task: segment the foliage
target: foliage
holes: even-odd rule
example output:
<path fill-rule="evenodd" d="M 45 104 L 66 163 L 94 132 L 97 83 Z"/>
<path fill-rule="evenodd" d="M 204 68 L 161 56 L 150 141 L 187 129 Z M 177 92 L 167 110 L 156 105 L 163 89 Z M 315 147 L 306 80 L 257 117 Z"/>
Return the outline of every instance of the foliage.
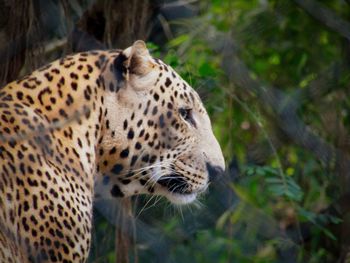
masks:
<path fill-rule="evenodd" d="M 211 117 L 214 131 L 223 149 L 227 162 L 228 171 L 222 182 L 211 185 L 209 193 L 197 204 L 187 207 L 173 207 L 163 200 L 144 197 L 136 199 L 134 209 L 136 230 L 133 234 L 136 249 L 131 256 L 143 262 L 332 262 L 343 259 L 349 251 L 339 249 L 349 245 L 339 229 L 346 228 L 346 217 L 341 213 L 335 213 L 332 207 L 342 207 L 341 198 L 346 193 L 349 180 L 348 173 L 349 115 L 349 40 L 329 28 L 329 24 L 314 17 L 296 0 L 207 0 L 196 3 L 200 11 L 198 16 L 174 23 L 175 37 L 169 40 L 166 46 L 148 43 L 153 55 L 162 57 L 164 61 L 174 67 L 200 94 Z M 95 245 L 92 250 L 91 262 L 115 262 L 114 245 L 102 246 Z M 348 18 L 348 3 L 336 0 L 316 2 L 342 19 Z M 99 218 L 95 231 L 96 240 L 104 237 L 109 245 L 114 235 L 114 229 Z M 233 66 L 234 60 L 241 62 L 238 68 Z M 237 81 L 241 75 L 243 81 Z"/>
<path fill-rule="evenodd" d="M 340 150 L 345 157 L 349 151 L 343 147 L 346 142 L 349 119 L 349 100 L 348 77 L 344 46 L 350 43 L 310 15 L 293 1 L 222 0 L 224 1 L 208 0 L 200 3 L 200 16 L 176 23 L 179 33 L 162 49 L 152 43 L 153 54 L 162 54 L 165 61 L 173 66 L 202 96 L 212 118 L 214 131 L 222 146 L 229 166 L 228 176 L 230 180 L 225 181 L 231 192 L 231 196 L 222 196 L 224 185 L 209 192 L 219 200 L 231 198 L 228 203 L 215 217 L 214 221 L 205 228 L 197 227 L 193 233 L 186 235 L 180 240 L 178 234 L 185 228 L 188 221 L 175 213 L 170 220 L 157 221 L 161 227 L 168 228 L 167 234 L 173 245 L 165 262 L 285 262 L 333 262 L 341 256 L 336 248 L 342 236 L 334 229 L 343 222 L 339 215 L 328 213 L 328 209 L 344 191 L 342 183 L 346 175 L 340 170 L 338 159 L 324 160 L 323 152 L 318 155 L 286 132 L 291 127 L 284 127 L 285 123 L 280 121 L 280 112 L 276 113 L 272 105 L 264 103 L 262 95 L 232 81 L 225 68 L 229 62 L 219 49 L 226 45 L 222 36 L 227 36 L 233 41 L 237 56 L 246 64 L 251 76 L 267 89 L 275 87 L 287 103 L 280 111 L 289 113 L 292 104 L 299 119 L 313 135 L 336 151 Z M 341 17 L 346 16 L 345 8 L 347 4 L 342 1 L 323 1 L 325 6 Z M 215 214 L 211 197 L 205 197 L 204 208 L 209 213 Z M 194 217 L 200 226 L 206 219 Z M 234 164 L 233 160 L 238 160 L 238 171 L 233 170 Z M 152 262 L 146 257 L 143 262 Z"/>

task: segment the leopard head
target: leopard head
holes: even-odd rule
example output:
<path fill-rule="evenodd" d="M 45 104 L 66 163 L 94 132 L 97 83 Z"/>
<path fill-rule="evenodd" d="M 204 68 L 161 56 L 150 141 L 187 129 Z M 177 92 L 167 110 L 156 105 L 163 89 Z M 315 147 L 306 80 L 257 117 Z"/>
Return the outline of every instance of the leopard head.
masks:
<path fill-rule="evenodd" d="M 104 150 L 99 156 L 98 161 L 100 169 L 98 183 L 98 194 L 106 193 L 112 196 L 119 197 L 145 193 L 164 196 L 173 203 L 180 204 L 189 203 L 195 200 L 197 195 L 205 191 L 209 183 L 223 173 L 225 165 L 223 155 L 219 145 L 213 133 L 209 117 L 198 94 L 170 66 L 151 56 L 143 41 L 136 41 L 132 46 L 120 52 L 116 58 L 107 62 L 103 76 L 105 86 L 115 87 L 111 89 L 106 88 L 105 106 L 108 110 L 105 117 L 109 126 L 104 128 L 104 136 L 99 148 Z"/>

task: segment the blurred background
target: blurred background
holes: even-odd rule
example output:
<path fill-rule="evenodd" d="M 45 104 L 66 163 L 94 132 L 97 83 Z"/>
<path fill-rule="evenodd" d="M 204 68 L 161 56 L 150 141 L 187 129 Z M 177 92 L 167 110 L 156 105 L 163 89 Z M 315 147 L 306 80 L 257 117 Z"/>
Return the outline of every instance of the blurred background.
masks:
<path fill-rule="evenodd" d="M 175 69 L 200 95 L 211 117 L 214 131 L 224 152 L 227 168 L 225 176 L 211 185 L 209 191 L 194 204 L 179 208 L 158 197 L 141 196 L 128 200 L 99 202 L 95 204 L 93 242 L 89 262 L 182 262 L 218 263 L 238 262 L 350 262 L 350 147 L 350 0 L 181 0 L 174 1 L 158 0 L 10 0 L 0 0 L 0 83 L 3 85 L 53 60 L 74 52 L 86 50 L 129 47 L 137 38 L 145 40 L 153 56 L 161 58 Z"/>

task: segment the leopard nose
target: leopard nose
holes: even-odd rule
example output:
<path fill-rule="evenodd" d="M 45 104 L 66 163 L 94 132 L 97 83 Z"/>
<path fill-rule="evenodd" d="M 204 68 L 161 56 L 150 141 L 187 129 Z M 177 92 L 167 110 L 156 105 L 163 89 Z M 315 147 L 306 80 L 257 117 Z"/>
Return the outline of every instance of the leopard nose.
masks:
<path fill-rule="evenodd" d="M 207 170 L 209 175 L 209 182 L 214 182 L 220 176 L 224 173 L 224 169 L 222 167 L 218 166 L 214 166 L 207 162 L 206 165 Z"/>

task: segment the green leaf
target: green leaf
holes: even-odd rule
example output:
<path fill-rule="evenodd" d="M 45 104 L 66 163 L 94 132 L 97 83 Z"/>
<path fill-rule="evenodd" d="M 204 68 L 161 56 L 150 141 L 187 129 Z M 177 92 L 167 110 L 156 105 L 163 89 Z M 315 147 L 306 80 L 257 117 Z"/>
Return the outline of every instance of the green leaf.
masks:
<path fill-rule="evenodd" d="M 173 48 L 178 46 L 188 41 L 189 39 L 189 35 L 187 34 L 182 34 L 175 38 L 170 41 L 169 42 L 169 47 Z"/>
<path fill-rule="evenodd" d="M 205 77 L 211 76 L 215 76 L 216 74 L 216 70 L 211 66 L 212 65 L 206 62 L 205 62 L 201 64 L 199 68 L 199 72 L 200 76 Z"/>

